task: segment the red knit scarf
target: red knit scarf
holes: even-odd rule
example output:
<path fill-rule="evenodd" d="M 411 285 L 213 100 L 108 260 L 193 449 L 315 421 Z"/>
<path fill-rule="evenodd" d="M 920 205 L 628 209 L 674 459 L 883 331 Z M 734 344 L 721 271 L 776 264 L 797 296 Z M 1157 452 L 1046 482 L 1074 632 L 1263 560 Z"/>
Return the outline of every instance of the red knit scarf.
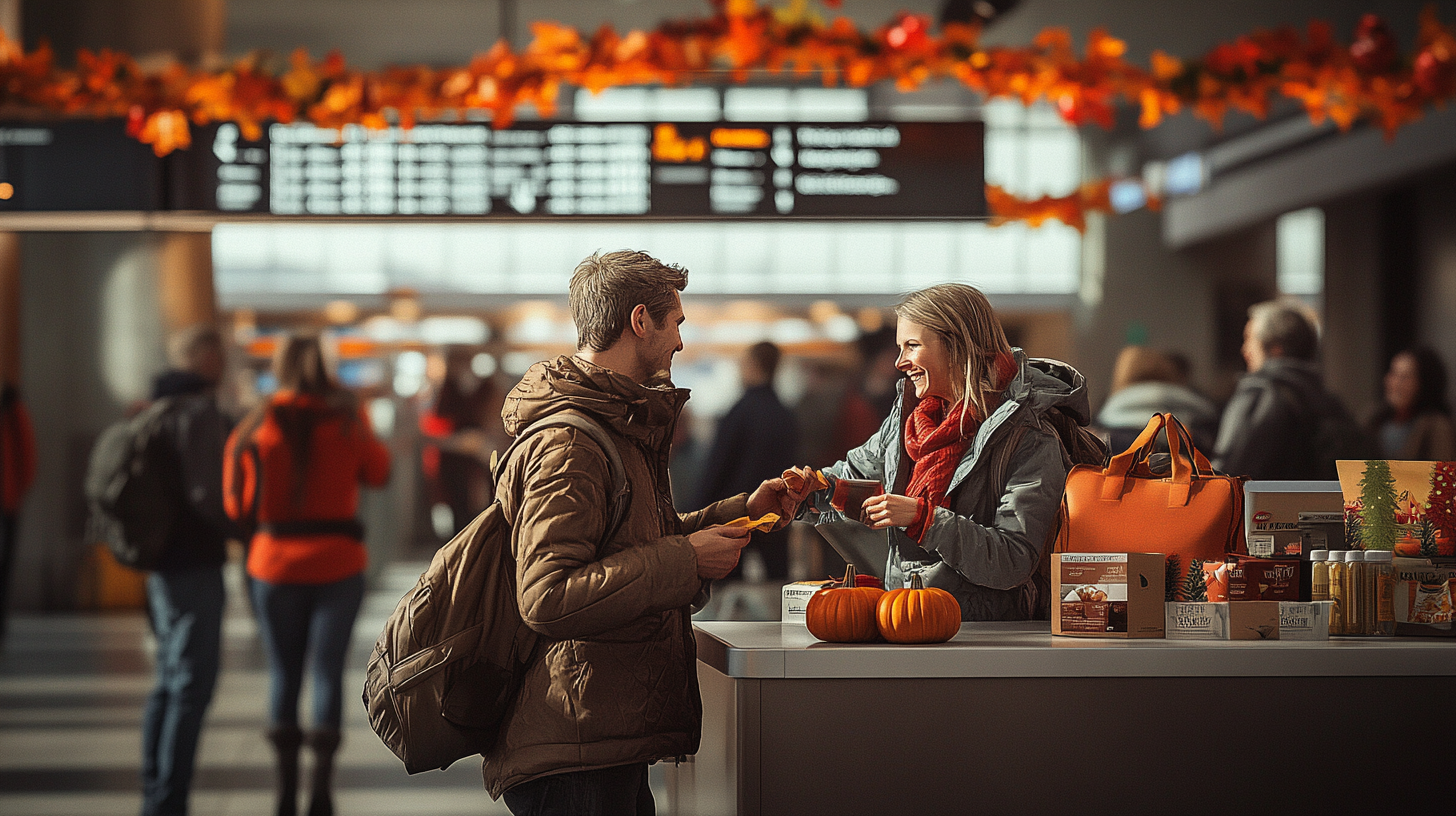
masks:
<path fill-rule="evenodd" d="M 925 498 L 932 507 L 948 506 L 946 491 L 957 466 L 984 419 L 968 400 L 963 400 L 948 410 L 944 400 L 936 396 L 920 400 L 906 422 L 904 436 L 905 450 L 914 463 L 906 495 L 913 498 Z M 997 389 L 1004 388 L 1016 373 L 1016 364 L 1012 355 L 1002 354 L 996 360 Z"/>

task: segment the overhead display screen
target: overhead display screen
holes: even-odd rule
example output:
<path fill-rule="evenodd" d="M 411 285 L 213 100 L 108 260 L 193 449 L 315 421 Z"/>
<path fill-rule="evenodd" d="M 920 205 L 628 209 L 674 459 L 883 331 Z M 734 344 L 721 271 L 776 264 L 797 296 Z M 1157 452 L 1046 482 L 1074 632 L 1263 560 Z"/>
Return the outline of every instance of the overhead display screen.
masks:
<path fill-rule="evenodd" d="M 0 210 L 205 210 L 296 217 L 394 217 L 740 219 L 926 218 L 965 219 L 984 217 L 984 127 L 980 122 L 723 123 L 521 123 L 498 131 L 483 123 L 425 124 L 410 129 L 320 128 L 307 124 L 271 124 L 258 141 L 245 140 L 234 123 L 195 128 L 192 147 L 159 159 L 126 135 L 120 120 L 0 125 Z"/>
<path fill-rule="evenodd" d="M 409 216 L 735 218 L 976 218 L 985 216 L 982 123 L 724 123 L 525 123 L 498 131 L 485 124 L 420 125 L 408 130 L 322 129 L 309 125 L 272 125 L 263 143 L 240 143 L 236 130 L 224 125 L 215 136 L 217 210 L 295 216 Z"/>

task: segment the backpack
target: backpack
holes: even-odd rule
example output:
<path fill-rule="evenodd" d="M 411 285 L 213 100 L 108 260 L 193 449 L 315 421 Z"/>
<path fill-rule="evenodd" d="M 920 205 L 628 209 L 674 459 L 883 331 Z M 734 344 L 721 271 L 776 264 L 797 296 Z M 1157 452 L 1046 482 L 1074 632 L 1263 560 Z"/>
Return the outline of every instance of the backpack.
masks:
<path fill-rule="evenodd" d="M 131 418 L 120 420 L 104 430 L 92 448 L 83 487 L 90 512 L 90 538 L 104 541 L 119 564 L 138 570 L 154 570 L 159 564 L 181 509 L 182 479 L 178 460 L 166 430 L 175 401 L 164 397 Z"/>
<path fill-rule="evenodd" d="M 457 760 L 491 750 L 534 651 L 538 635 L 523 622 L 518 609 L 510 526 L 498 500 L 438 551 L 414 588 L 400 600 L 377 642 L 367 666 L 363 700 L 372 728 L 412 774 L 447 767 Z M 624 520 L 631 490 L 616 446 L 597 422 L 573 411 L 542 418 L 522 431 L 492 469 L 492 478 L 498 481 L 512 452 L 531 434 L 546 427 L 569 425 L 593 439 L 608 459 L 612 478 L 610 516 L 602 542 L 610 540 Z"/>

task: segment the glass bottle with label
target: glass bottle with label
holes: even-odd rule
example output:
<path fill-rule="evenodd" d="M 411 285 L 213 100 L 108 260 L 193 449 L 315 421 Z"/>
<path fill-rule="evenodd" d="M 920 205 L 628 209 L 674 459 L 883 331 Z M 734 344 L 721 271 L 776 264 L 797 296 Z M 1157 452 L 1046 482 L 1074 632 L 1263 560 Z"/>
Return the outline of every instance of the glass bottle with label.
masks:
<path fill-rule="evenodd" d="M 1319 549 L 1311 551 L 1310 555 L 1311 583 L 1311 601 L 1330 601 L 1329 566 L 1329 550 Z"/>
<path fill-rule="evenodd" d="M 1393 600 L 1395 573 L 1393 563 L 1393 551 L 1366 551 L 1364 561 L 1364 593 L 1368 611 L 1364 614 L 1369 621 L 1369 634 L 1380 636 L 1393 636 L 1395 626 Z"/>
<path fill-rule="evenodd" d="M 1347 551 L 1329 551 L 1328 556 L 1328 576 L 1330 599 L 1333 603 L 1330 616 L 1329 631 L 1331 635 L 1345 635 L 1344 619 L 1345 569 L 1344 561 Z"/>
<path fill-rule="evenodd" d="M 1344 568 L 1343 625 L 1345 635 L 1361 635 L 1368 634 L 1364 628 L 1364 569 L 1364 550 L 1351 550 L 1346 553 Z"/>

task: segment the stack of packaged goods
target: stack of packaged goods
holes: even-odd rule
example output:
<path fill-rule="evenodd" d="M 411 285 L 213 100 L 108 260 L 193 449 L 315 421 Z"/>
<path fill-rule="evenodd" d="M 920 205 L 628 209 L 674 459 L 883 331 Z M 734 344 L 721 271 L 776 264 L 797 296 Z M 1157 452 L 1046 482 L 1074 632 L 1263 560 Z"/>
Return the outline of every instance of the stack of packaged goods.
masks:
<path fill-rule="evenodd" d="M 1168 575 L 1182 575 L 1165 597 L 1165 632 L 1168 639 L 1217 640 L 1324 640 L 1329 636 L 1331 604 L 1327 599 L 1315 600 L 1304 588 L 1310 585 L 1301 559 L 1229 555 L 1225 561 L 1204 562 L 1193 559 L 1183 571 L 1177 556 L 1168 556 Z"/>

